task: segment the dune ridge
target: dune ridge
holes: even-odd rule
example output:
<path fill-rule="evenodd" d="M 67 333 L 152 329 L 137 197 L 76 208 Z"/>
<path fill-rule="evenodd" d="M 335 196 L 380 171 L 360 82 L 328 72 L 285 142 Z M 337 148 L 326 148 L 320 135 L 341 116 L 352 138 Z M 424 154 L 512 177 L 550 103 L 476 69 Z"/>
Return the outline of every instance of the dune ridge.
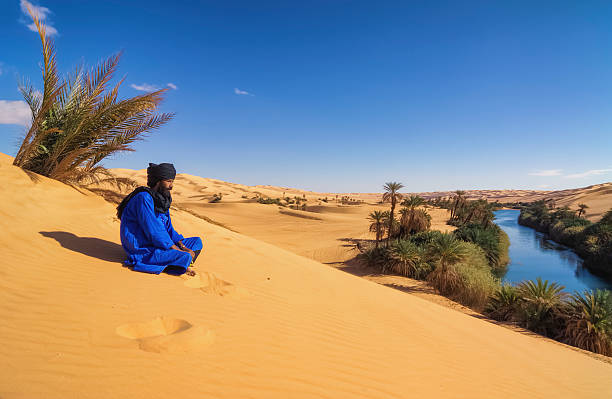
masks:
<path fill-rule="evenodd" d="M 0 363 L 0 398 L 169 398 L 288 398 L 403 398 L 407 397 L 464 398 L 516 397 L 521 398 L 599 398 L 612 396 L 612 365 L 542 339 L 526 336 L 415 297 L 353 276 L 276 246 L 220 227 L 179 209 L 172 210 L 174 227 L 185 236 L 201 235 L 206 247 L 195 265 L 198 278 L 140 274 L 121 266 L 122 257 L 114 206 L 95 194 L 27 173 L 10 165 L 10 156 L 0 158 L 0 176 L 10 201 L 0 208 L 2 266 L 0 270 Z"/>

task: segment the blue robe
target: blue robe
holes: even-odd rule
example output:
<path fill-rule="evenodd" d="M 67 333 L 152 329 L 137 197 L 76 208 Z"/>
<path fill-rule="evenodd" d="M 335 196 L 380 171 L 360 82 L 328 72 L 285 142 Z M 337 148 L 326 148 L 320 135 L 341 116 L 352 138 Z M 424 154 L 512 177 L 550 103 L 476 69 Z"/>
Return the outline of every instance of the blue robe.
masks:
<path fill-rule="evenodd" d="M 182 240 L 184 245 L 195 252 L 202 250 L 202 240 L 198 237 L 185 238 L 175 231 L 171 222 L 169 212 L 161 213 L 155 212 L 153 199 L 148 192 L 140 192 L 133 196 L 126 205 L 121 216 L 121 223 L 120 232 L 122 245 L 128 256 L 125 264 L 133 266 L 135 271 L 159 274 L 169 266 L 179 274 L 186 272 L 192 261 L 190 253 L 171 249 L 171 246 Z"/>

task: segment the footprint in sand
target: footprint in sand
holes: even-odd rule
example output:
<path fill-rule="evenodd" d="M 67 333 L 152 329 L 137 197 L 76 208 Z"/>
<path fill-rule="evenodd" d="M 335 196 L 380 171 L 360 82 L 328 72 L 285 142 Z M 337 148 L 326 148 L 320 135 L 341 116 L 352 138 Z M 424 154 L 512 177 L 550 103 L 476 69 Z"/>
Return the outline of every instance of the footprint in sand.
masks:
<path fill-rule="evenodd" d="M 249 291 L 241 287 L 236 286 L 215 276 L 213 273 L 204 272 L 202 273 L 198 273 L 194 276 L 188 276 L 184 284 L 186 286 L 192 288 L 200 288 L 204 293 L 235 298 L 239 299 L 250 296 Z"/>
<path fill-rule="evenodd" d="M 164 353 L 162 352 L 177 353 L 183 353 L 201 350 L 209 346 L 214 342 L 215 336 L 214 332 L 201 326 L 195 326 L 184 320 L 162 316 L 147 322 L 125 324 L 116 328 L 116 333 L 121 336 L 130 339 L 138 341 L 140 349 L 149 352 Z"/>

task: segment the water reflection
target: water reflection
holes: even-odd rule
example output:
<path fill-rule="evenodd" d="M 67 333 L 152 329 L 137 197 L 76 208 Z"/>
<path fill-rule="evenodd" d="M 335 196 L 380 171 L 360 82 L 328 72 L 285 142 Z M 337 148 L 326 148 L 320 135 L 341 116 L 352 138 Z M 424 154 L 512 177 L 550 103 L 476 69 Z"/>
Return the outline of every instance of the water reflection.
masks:
<path fill-rule="evenodd" d="M 572 292 L 578 290 L 603 288 L 612 289 L 612 285 L 592 274 L 582 266 L 582 259 L 569 248 L 548 239 L 544 234 L 537 232 L 533 229 L 519 225 L 518 218 L 520 211 L 516 210 L 501 210 L 495 212 L 496 217 L 495 222 L 508 234 L 510 241 L 509 255 L 511 260 L 503 277 L 503 281 L 514 284 L 527 279 L 535 279 L 540 276 L 542 279 L 556 282 L 566 287 L 566 291 Z"/>

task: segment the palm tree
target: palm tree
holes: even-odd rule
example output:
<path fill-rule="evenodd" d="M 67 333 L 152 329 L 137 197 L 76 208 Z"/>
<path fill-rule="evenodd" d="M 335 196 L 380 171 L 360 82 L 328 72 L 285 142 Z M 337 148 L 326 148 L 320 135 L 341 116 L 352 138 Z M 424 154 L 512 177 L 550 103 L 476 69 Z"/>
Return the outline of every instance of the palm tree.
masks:
<path fill-rule="evenodd" d="M 43 90 L 40 94 L 27 81 L 20 85 L 20 90 L 32 113 L 32 123 L 23 140 L 15 158 L 13 164 L 40 174 L 72 184 L 80 183 L 87 179 L 94 180 L 101 175 L 110 175 L 99 163 L 105 158 L 118 152 L 133 151 L 131 145 L 146 133 L 161 126 L 172 119 L 173 115 L 167 113 L 159 114 L 155 113 L 163 98 L 164 89 L 124 100 L 117 100 L 118 91 L 123 79 L 109 91 L 105 91 L 118 65 L 120 54 L 112 56 L 91 71 L 83 71 L 80 67 L 65 81 L 59 77 L 53 43 L 47 35 L 44 23 L 30 10 L 42 43 L 43 63 Z"/>
<path fill-rule="evenodd" d="M 503 284 L 491 298 L 485 309 L 486 314 L 496 320 L 506 321 L 512 319 L 517 311 L 520 299 L 514 286 L 507 284 Z"/>
<path fill-rule="evenodd" d="M 465 198 L 464 199 L 465 191 L 460 190 L 456 190 L 455 193 L 456 194 L 455 201 L 453 208 L 451 210 L 451 219 L 453 219 L 457 217 L 457 212 L 458 212 L 460 208 L 462 208 Z"/>
<path fill-rule="evenodd" d="M 412 209 L 404 207 L 399 212 L 401 216 L 400 221 L 400 228 L 399 235 L 402 237 L 412 234 L 428 230 L 431 225 L 431 217 L 424 209 Z"/>
<path fill-rule="evenodd" d="M 391 258 L 393 261 L 393 271 L 401 275 L 409 277 L 414 277 L 417 275 L 418 267 L 421 262 L 422 256 L 422 252 L 418 246 L 410 241 L 400 240 L 391 247 Z"/>
<path fill-rule="evenodd" d="M 434 241 L 430 245 L 429 249 L 430 257 L 438 262 L 436 268 L 429 276 L 429 280 L 435 288 L 436 288 L 444 295 L 452 294 L 459 286 L 461 282 L 460 277 L 456 270 L 452 267 L 457 263 L 462 261 L 467 257 L 468 253 L 464 243 L 456 238 L 452 233 L 442 234 Z"/>
<path fill-rule="evenodd" d="M 407 235 L 414 231 L 418 232 L 426 230 L 430 224 L 430 220 L 429 216 L 425 211 L 417 212 L 416 208 L 425 205 L 425 199 L 417 195 L 412 195 L 408 198 L 405 198 L 400 204 L 405 207 L 400 212 L 401 216 L 400 223 L 400 235 Z M 419 220 L 415 222 L 416 215 L 420 216 Z"/>
<path fill-rule="evenodd" d="M 405 198 L 401 203 L 401 205 L 410 209 L 413 210 L 420 206 L 423 206 L 425 203 L 425 199 L 417 195 L 412 195 L 408 198 Z"/>
<path fill-rule="evenodd" d="M 402 196 L 398 191 L 405 186 L 398 182 L 389 182 L 384 185 L 385 194 L 384 192 L 383 197 L 383 202 L 390 202 L 391 204 L 388 232 L 388 239 L 390 239 L 393 231 L 394 212 L 396 204 L 400 199 L 401 201 Z"/>
<path fill-rule="evenodd" d="M 596 290 L 595 292 L 589 291 L 584 291 L 583 296 L 575 292 L 570 301 L 570 311 L 567 319 L 565 333 L 564 332 L 566 342 L 572 345 L 588 350 L 608 356 L 612 355 L 612 295 L 610 291 L 606 290 Z"/>
<path fill-rule="evenodd" d="M 579 208 L 577 217 L 581 217 L 581 215 L 585 213 L 585 210 L 589 208 L 589 206 L 585 204 L 581 203 L 582 204 L 578 204 L 578 208 Z"/>
<path fill-rule="evenodd" d="M 385 227 L 384 222 L 385 216 L 383 211 L 373 211 L 367 218 L 372 222 L 369 228 L 369 232 L 376 232 L 376 249 L 379 245 L 379 242 L 383 237 L 385 231 Z"/>
<path fill-rule="evenodd" d="M 551 283 L 538 277 L 536 281 L 524 281 L 517 286 L 517 290 L 519 294 L 522 320 L 526 328 L 545 335 L 552 335 L 555 325 L 557 324 L 555 320 L 560 317 L 560 311 L 563 306 L 563 300 L 567 295 L 563 290 L 565 287 L 553 282 Z"/>

